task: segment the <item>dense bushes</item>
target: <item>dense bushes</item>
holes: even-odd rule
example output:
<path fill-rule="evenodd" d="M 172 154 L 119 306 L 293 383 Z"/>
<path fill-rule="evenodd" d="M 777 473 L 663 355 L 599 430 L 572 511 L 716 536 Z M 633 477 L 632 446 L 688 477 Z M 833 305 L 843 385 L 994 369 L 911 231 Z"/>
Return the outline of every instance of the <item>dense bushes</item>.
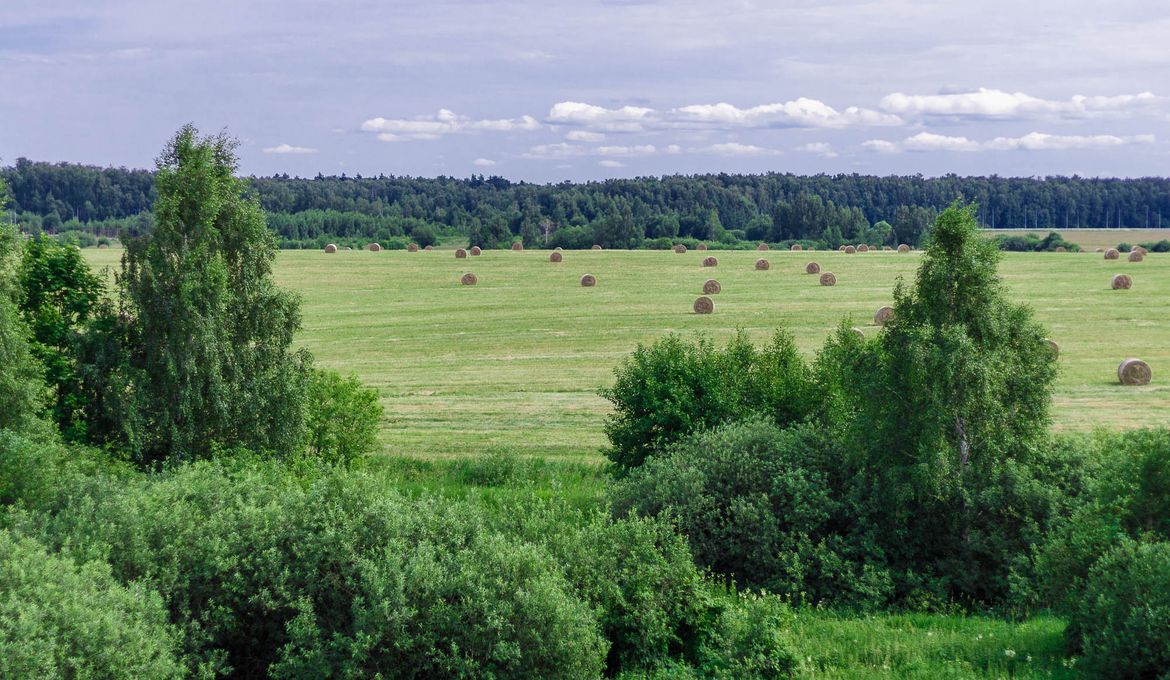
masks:
<path fill-rule="evenodd" d="M 136 584 L 122 586 L 111 577 L 109 567 L 100 561 L 76 565 L 67 559 L 47 553 L 38 543 L 0 529 L 0 678 L 114 678 L 118 677 L 179 678 L 185 675 L 177 657 L 176 632 L 166 622 L 166 612 L 158 595 Z"/>
<path fill-rule="evenodd" d="M 349 462 L 374 449 L 377 444 L 377 434 L 383 412 L 377 392 L 367 388 L 354 376 L 346 378 L 332 371 L 313 369 L 306 385 L 305 425 L 307 454 L 327 462 Z"/>
<path fill-rule="evenodd" d="M 691 341 L 672 335 L 649 346 L 640 345 L 629 358 L 615 370 L 615 385 L 602 393 L 614 405 L 614 412 L 607 420 L 605 429 L 612 446 L 607 454 L 620 471 L 640 466 L 646 457 L 691 432 L 751 414 L 762 414 L 781 426 L 803 421 L 817 407 L 811 377 L 789 334 L 779 330 L 768 345 L 757 349 L 742 330 L 720 351 L 704 336 Z"/>
<path fill-rule="evenodd" d="M 1058 232 L 1054 231 L 1042 238 L 1036 234 L 1031 233 L 1021 236 L 1012 236 L 1000 235 L 995 238 L 1000 250 L 1020 252 L 1049 252 L 1054 251 L 1060 246 L 1071 252 L 1080 252 L 1080 245 L 1063 239 Z"/>

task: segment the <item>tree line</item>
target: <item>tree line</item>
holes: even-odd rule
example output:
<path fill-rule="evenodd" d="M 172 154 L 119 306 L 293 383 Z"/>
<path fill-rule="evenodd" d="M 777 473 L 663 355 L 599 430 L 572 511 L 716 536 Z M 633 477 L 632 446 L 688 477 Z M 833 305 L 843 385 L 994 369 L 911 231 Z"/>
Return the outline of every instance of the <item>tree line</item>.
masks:
<path fill-rule="evenodd" d="M 470 245 L 497 247 L 519 240 L 530 246 L 662 247 L 663 243 L 691 240 L 719 243 L 811 241 L 834 247 L 843 243 L 920 244 L 938 212 L 957 198 L 977 204 L 976 223 L 987 228 L 1061 229 L 1115 227 L 1170 227 L 1170 180 L 1066 177 L 1022 178 L 941 176 L 796 175 L 789 173 L 742 175 L 722 174 L 650 177 L 577 183 L 535 184 L 479 175 L 463 179 L 378 176 L 250 177 L 244 180 L 266 211 L 283 247 L 317 247 L 327 240 L 379 240 L 391 248 L 430 233 L 449 237 L 466 236 Z M 125 228 L 136 234 L 150 229 L 149 211 L 155 199 L 154 172 L 34 161 L 22 158 L 0 172 L 11 191 L 10 214 L 27 232 L 75 230 L 112 237 Z"/>

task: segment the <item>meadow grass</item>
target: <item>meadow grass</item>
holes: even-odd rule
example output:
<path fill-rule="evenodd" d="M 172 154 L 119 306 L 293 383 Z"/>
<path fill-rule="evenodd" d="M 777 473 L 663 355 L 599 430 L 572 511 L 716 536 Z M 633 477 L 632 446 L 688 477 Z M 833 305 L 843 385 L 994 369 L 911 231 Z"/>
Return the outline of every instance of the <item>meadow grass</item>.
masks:
<path fill-rule="evenodd" d="M 380 438 L 386 453 L 435 459 L 478 456 L 490 451 L 598 463 L 605 440 L 602 424 L 609 405 L 596 392 L 612 383 L 612 369 L 640 343 L 650 342 L 669 332 L 704 332 L 721 344 L 739 327 L 761 342 L 780 325 L 792 331 L 801 350 L 811 358 L 843 317 L 869 334 L 881 332 L 871 321 L 875 309 L 891 302 L 891 291 L 899 275 L 911 281 L 921 254 L 753 251 L 678 254 L 668 251 L 568 251 L 562 263 L 549 263 L 547 251 L 485 251 L 483 256 L 455 259 L 452 249 L 428 252 L 282 251 L 276 262 L 276 279 L 303 297 L 304 328 L 299 337 L 322 365 L 355 375 L 378 390 L 387 411 Z M 1100 254 L 1007 253 L 999 270 L 1014 299 L 1028 303 L 1062 349 L 1053 414 L 1056 429 L 1126 428 L 1170 422 L 1170 254 L 1152 254 L 1143 262 L 1105 261 Z M 1131 355 L 1149 362 L 1155 373 L 1151 386 L 1121 387 L 1116 378 L 1117 363 Z M 711 315 L 695 315 L 690 309 L 707 278 L 717 278 L 723 286 Z M 822 287 L 803 267 L 811 259 L 838 276 L 838 286 Z M 95 266 L 116 264 L 119 249 L 85 251 Z M 1129 291 L 1111 291 L 1109 281 L 1116 272 L 1132 274 L 1135 286 Z M 468 270 L 480 276 L 477 286 L 460 286 L 459 277 Z M 596 288 L 581 288 L 578 279 L 587 272 L 599 277 Z M 755 271 L 752 263 L 762 255 L 772 262 L 770 271 Z M 699 266 L 707 253 L 720 258 L 717 268 Z"/>

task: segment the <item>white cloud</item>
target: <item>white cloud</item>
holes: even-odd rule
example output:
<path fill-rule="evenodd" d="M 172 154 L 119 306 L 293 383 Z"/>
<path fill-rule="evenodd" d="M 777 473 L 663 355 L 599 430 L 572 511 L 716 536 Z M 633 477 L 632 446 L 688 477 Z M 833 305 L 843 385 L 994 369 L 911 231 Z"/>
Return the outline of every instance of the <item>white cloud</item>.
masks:
<path fill-rule="evenodd" d="M 612 155 L 629 156 L 640 156 L 653 155 L 657 153 L 656 146 L 649 144 L 644 145 L 616 146 L 600 146 L 593 151 L 599 155 L 614 156 Z"/>
<path fill-rule="evenodd" d="M 436 114 L 405 119 L 391 119 L 380 117 L 369 119 L 361 124 L 362 131 L 378 133 L 377 137 L 380 141 L 393 142 L 433 140 L 448 134 L 485 131 L 498 132 L 532 131 L 541 129 L 542 125 L 533 117 L 526 115 L 517 118 L 476 120 L 461 116 L 448 109 L 440 109 Z"/>
<path fill-rule="evenodd" d="M 676 144 L 671 144 L 665 147 L 665 153 L 672 155 L 680 154 L 682 151 L 682 147 Z"/>
<path fill-rule="evenodd" d="M 903 124 L 902 119 L 896 115 L 855 107 L 848 107 L 843 111 L 839 111 L 819 100 L 802 97 L 788 102 L 759 105 L 743 109 L 727 103 L 687 105 L 673 110 L 674 118 L 684 124 L 721 127 L 750 127 L 755 128 L 778 127 L 823 127 L 838 128 L 850 126 L 882 126 Z"/>
<path fill-rule="evenodd" d="M 526 154 L 522 154 L 524 158 L 550 159 L 580 156 L 648 156 L 658 154 L 658 149 L 652 144 L 638 145 L 612 145 L 592 147 L 562 143 L 533 145 Z"/>
<path fill-rule="evenodd" d="M 602 167 L 609 168 L 618 168 L 625 167 L 625 164 L 619 161 L 610 159 L 607 159 L 599 161 L 598 165 Z"/>
<path fill-rule="evenodd" d="M 612 109 L 581 102 L 565 101 L 554 104 L 549 111 L 548 120 L 553 123 L 577 125 L 602 130 L 632 132 L 642 131 L 646 124 L 650 123 L 654 114 L 653 109 L 643 107 L 627 106 Z"/>
<path fill-rule="evenodd" d="M 318 149 L 291 145 L 283 143 L 276 146 L 261 149 L 266 154 L 310 154 L 317 153 Z"/>
<path fill-rule="evenodd" d="M 1114 96 L 1090 96 L 1076 95 L 1067 100 L 1049 100 L 1018 92 L 1011 93 L 995 89 L 981 88 L 972 92 L 930 95 L 910 95 L 898 92 L 881 99 L 880 108 L 894 114 L 905 115 L 1016 119 L 1045 116 L 1074 117 L 1087 117 L 1131 111 L 1155 104 L 1162 99 L 1151 92 Z"/>
<path fill-rule="evenodd" d="M 833 148 L 831 144 L 823 142 L 812 142 L 796 147 L 796 150 L 819 155 L 828 158 L 834 158 L 838 156 L 837 152 Z"/>
<path fill-rule="evenodd" d="M 748 144 L 744 144 L 736 142 L 714 144 L 693 150 L 700 153 L 708 153 L 725 156 L 756 156 L 779 155 L 779 151 Z"/>
<path fill-rule="evenodd" d="M 1018 137 L 999 137 L 981 143 L 962 136 L 949 136 L 923 132 L 898 142 L 883 140 L 871 140 L 864 142 L 862 146 L 871 151 L 890 153 L 902 151 L 1006 151 L 1019 150 L 1034 151 L 1095 149 L 1137 144 L 1151 144 L 1156 142 L 1155 135 L 1148 134 L 1127 136 L 1105 135 L 1055 135 L 1047 133 L 1034 132 Z"/>
<path fill-rule="evenodd" d="M 486 167 L 495 166 L 497 163 L 493 160 L 485 158 L 477 158 L 472 161 L 473 165 L 482 167 Z"/>
<path fill-rule="evenodd" d="M 605 138 L 605 133 L 593 132 L 582 130 L 572 130 L 565 135 L 565 139 L 569 141 L 586 142 L 602 142 Z"/>

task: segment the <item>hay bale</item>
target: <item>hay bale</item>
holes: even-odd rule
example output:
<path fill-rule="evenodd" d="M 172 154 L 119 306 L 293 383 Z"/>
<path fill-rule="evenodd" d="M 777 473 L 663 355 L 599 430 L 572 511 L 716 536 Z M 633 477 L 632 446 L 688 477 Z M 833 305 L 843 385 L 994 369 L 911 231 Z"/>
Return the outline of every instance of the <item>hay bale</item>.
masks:
<path fill-rule="evenodd" d="M 865 244 L 862 244 L 857 247 L 857 252 L 859 252 L 864 253 L 869 251 L 870 250 L 869 246 Z"/>
<path fill-rule="evenodd" d="M 910 251 L 910 247 L 906 244 L 898 244 L 897 251 L 899 253 L 907 253 Z"/>
<path fill-rule="evenodd" d="M 864 340 L 865 336 L 864 331 L 860 328 L 854 327 L 850 330 L 860 338 Z"/>
<path fill-rule="evenodd" d="M 98 249 L 108 249 L 108 244 L 102 243 L 97 246 Z"/>
<path fill-rule="evenodd" d="M 549 256 L 549 261 L 554 263 L 558 263 L 563 261 L 563 257 L 562 253 L 557 251 L 553 251 Z"/>
<path fill-rule="evenodd" d="M 556 252 L 562 252 L 563 250 L 563 248 L 558 246 L 559 247 L 555 247 L 554 250 Z"/>
<path fill-rule="evenodd" d="M 367 245 L 365 248 L 371 252 L 379 252 L 383 249 L 380 244 L 376 242 L 374 242 Z"/>
<path fill-rule="evenodd" d="M 1060 348 L 1058 344 L 1054 341 L 1048 338 L 1042 338 L 1042 342 L 1045 343 L 1052 354 L 1054 359 L 1059 357 L 1060 352 Z"/>
<path fill-rule="evenodd" d="M 326 253 L 337 253 L 338 249 L 337 245 L 330 243 L 325 246 L 324 251 Z"/>
<path fill-rule="evenodd" d="M 883 246 L 880 250 L 887 252 L 893 251 L 893 248 L 889 246 Z"/>
<path fill-rule="evenodd" d="M 819 281 L 820 285 L 825 286 L 833 286 L 837 284 L 837 280 L 834 274 L 830 272 L 826 272 L 821 274 Z"/>
<path fill-rule="evenodd" d="M 874 313 L 874 324 L 878 326 L 883 326 L 894 317 L 894 309 L 889 306 L 882 306 Z"/>
<path fill-rule="evenodd" d="M 708 295 L 717 294 L 721 292 L 721 285 L 716 279 L 708 279 L 703 286 L 703 294 Z"/>
<path fill-rule="evenodd" d="M 683 254 L 687 252 L 687 247 L 682 244 L 677 244 L 672 247 L 673 252 Z"/>
<path fill-rule="evenodd" d="M 1114 248 L 1108 248 L 1104 253 L 1104 259 L 1109 260 L 1114 260 L 1119 259 L 1120 254 L 1118 250 Z"/>
<path fill-rule="evenodd" d="M 1128 258 L 1128 262 L 1139 262 L 1143 261 L 1144 257 L 1143 252 L 1136 250 L 1134 250 L 1129 253 Z"/>
<path fill-rule="evenodd" d="M 461 277 L 460 281 L 462 285 L 468 286 L 472 286 L 478 284 L 478 278 L 474 273 L 468 272 Z"/>
<path fill-rule="evenodd" d="M 768 251 L 769 247 L 767 243 L 760 243 L 757 247 L 757 251 Z"/>
<path fill-rule="evenodd" d="M 840 251 L 838 252 L 845 252 L 846 248 L 846 246 L 845 245 L 841 245 L 838 250 Z"/>
<path fill-rule="evenodd" d="M 713 267 L 718 266 L 718 261 L 716 257 L 712 256 L 706 256 L 702 261 L 702 267 Z"/>
<path fill-rule="evenodd" d="M 432 245 L 427 245 L 423 250 L 429 252 L 434 250 L 434 246 Z"/>
<path fill-rule="evenodd" d="M 1139 252 L 1144 256 L 1149 254 L 1148 250 L 1142 246 L 1136 245 L 1131 248 L 1131 252 L 1135 251 Z"/>
<path fill-rule="evenodd" d="M 1129 386 L 1140 386 L 1150 384 L 1152 377 L 1152 371 L 1149 365 L 1145 362 L 1135 358 L 1129 358 L 1122 361 L 1119 365 L 1117 371 L 1118 377 L 1121 384 Z"/>
<path fill-rule="evenodd" d="M 455 252 L 455 258 L 459 259 L 463 259 L 467 257 L 467 251 L 461 248 L 457 248 Z"/>
<path fill-rule="evenodd" d="M 523 244 L 520 242 L 514 242 L 511 247 L 511 250 L 516 251 L 520 251 L 524 250 Z"/>
<path fill-rule="evenodd" d="M 351 247 L 346 247 L 345 250 L 347 251 L 351 251 L 354 249 Z"/>
<path fill-rule="evenodd" d="M 472 246 L 469 252 L 471 256 L 479 256 L 482 252 L 481 248 L 477 246 Z"/>
<path fill-rule="evenodd" d="M 713 312 L 714 307 L 713 302 L 709 297 L 701 296 L 694 301 L 693 308 L 695 314 L 709 314 Z"/>
<path fill-rule="evenodd" d="M 754 266 L 756 270 L 764 271 L 770 269 L 770 265 L 769 261 L 763 258 L 761 258 L 756 261 Z"/>
<path fill-rule="evenodd" d="M 799 244 L 793 244 L 790 249 L 791 251 L 795 252 L 799 252 L 803 250 L 803 249 L 802 245 L 798 243 Z"/>
<path fill-rule="evenodd" d="M 847 245 L 843 251 L 847 254 L 854 254 L 858 251 L 857 250 L 854 246 L 850 245 Z"/>
<path fill-rule="evenodd" d="M 1057 246 L 1054 250 L 1054 252 L 1059 253 L 1063 253 L 1068 252 L 1066 248 L 1062 246 Z"/>
<path fill-rule="evenodd" d="M 1099 253 L 1103 253 L 1104 251 L 1104 249 L 1099 247 L 1097 248 L 1096 248 L 1094 252 Z"/>
<path fill-rule="evenodd" d="M 591 250 L 602 250 L 602 246 L 598 245 L 599 244 L 594 244 L 591 248 Z"/>
<path fill-rule="evenodd" d="M 590 274 L 586 274 L 581 277 L 580 281 L 580 285 L 584 287 L 591 287 L 595 286 L 597 281 L 595 276 Z"/>
<path fill-rule="evenodd" d="M 805 270 L 807 274 L 820 274 L 820 267 L 818 263 L 814 262 L 810 262 L 806 264 Z"/>
<path fill-rule="evenodd" d="M 1121 289 L 1129 290 L 1132 286 L 1132 280 L 1129 275 L 1119 274 L 1112 277 L 1111 284 L 1112 289 L 1116 290 Z"/>
<path fill-rule="evenodd" d="M 706 251 L 708 250 L 708 246 L 704 243 L 700 243 L 696 246 L 696 250 L 701 251 Z"/>
<path fill-rule="evenodd" d="M 418 252 L 419 248 L 417 244 L 411 243 L 407 246 L 407 251 L 410 252 Z"/>

